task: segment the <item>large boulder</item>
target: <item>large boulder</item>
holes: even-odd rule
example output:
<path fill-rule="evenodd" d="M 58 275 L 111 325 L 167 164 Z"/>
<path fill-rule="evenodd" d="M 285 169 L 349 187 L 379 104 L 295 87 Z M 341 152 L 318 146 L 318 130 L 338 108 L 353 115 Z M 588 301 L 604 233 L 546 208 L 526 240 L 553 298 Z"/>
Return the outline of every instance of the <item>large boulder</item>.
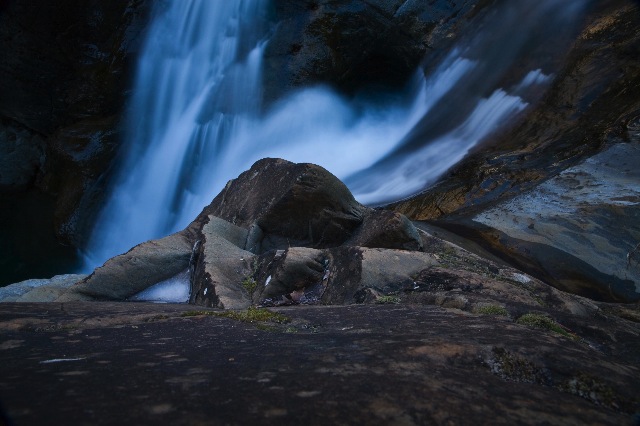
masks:
<path fill-rule="evenodd" d="M 295 164 L 281 159 L 265 159 L 257 162 L 247 171 L 241 174 L 237 179 L 230 181 L 224 189 L 200 215 L 214 215 L 246 229 L 256 224 L 266 236 L 263 240 L 261 250 L 288 245 L 300 245 L 322 247 L 339 245 L 345 241 L 362 222 L 364 207 L 357 202 L 343 183 L 324 169 L 313 164 Z"/>

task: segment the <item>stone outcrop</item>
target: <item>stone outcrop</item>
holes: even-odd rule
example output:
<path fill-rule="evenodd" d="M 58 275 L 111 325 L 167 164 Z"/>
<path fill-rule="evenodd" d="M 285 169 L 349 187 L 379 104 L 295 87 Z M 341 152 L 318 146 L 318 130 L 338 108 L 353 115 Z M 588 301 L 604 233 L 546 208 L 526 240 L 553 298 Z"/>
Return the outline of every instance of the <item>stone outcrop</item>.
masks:
<path fill-rule="evenodd" d="M 417 272 L 430 259 L 419 252 L 423 246 L 422 235 L 402 214 L 368 208 L 358 203 L 343 183 L 324 169 L 313 164 L 296 164 L 278 159 L 263 159 L 229 183 L 224 189 L 185 230 L 165 238 L 140 244 L 126 253 L 111 259 L 61 297 L 60 301 L 83 300 L 125 300 L 156 283 L 163 281 L 187 269 L 191 269 L 191 303 L 230 309 L 247 307 L 251 304 L 300 302 L 288 297 L 294 292 L 314 292 L 313 303 L 321 302 L 324 290 L 335 282 L 349 280 L 353 286 L 379 285 L 390 277 L 403 276 L 405 282 L 411 272 Z M 345 250 L 354 252 L 359 259 L 377 258 L 357 279 L 347 277 L 351 260 L 339 254 Z M 257 289 L 256 280 L 272 281 L 266 274 L 273 269 L 273 283 Z M 353 297 L 345 295 L 341 298 L 333 297 L 332 303 L 350 303 Z M 407 269 L 401 258 L 412 258 L 415 267 Z M 328 279 L 328 269 L 333 267 L 335 279 Z M 374 248 L 388 254 L 388 259 L 383 255 L 374 255 Z M 385 265 L 389 272 L 380 271 Z M 402 250 L 414 250 L 413 254 Z"/>
<path fill-rule="evenodd" d="M 640 242 L 638 223 L 637 166 L 639 160 L 640 72 L 638 67 L 640 11 L 637 2 L 611 1 L 599 4 L 588 19 L 589 24 L 579 36 L 548 92 L 520 123 L 468 156 L 433 187 L 418 195 L 389 206 L 413 220 L 424 220 L 477 242 L 496 256 L 558 288 L 597 299 L 613 301 L 637 301 L 639 284 L 636 247 Z"/>
<path fill-rule="evenodd" d="M 488 306 L 514 316 L 533 310 L 582 316 L 594 315 L 601 308 L 593 302 L 561 291 L 501 262 L 485 259 L 416 227 L 402 214 L 368 208 L 357 203 L 339 180 L 320 167 L 309 164 L 296 164 L 278 159 L 262 159 L 230 183 L 185 230 L 162 239 L 140 244 L 124 254 L 111 259 L 86 278 L 68 289 L 57 301 L 90 300 L 126 300 L 145 289 L 189 269 L 191 290 L 189 303 L 225 309 L 241 309 L 251 306 L 274 306 L 308 304 L 412 303 L 441 305 L 471 312 L 481 311 Z"/>
<path fill-rule="evenodd" d="M 265 159 L 257 162 L 237 179 L 231 181 L 204 211 L 196 222 L 205 215 L 213 215 L 239 226 L 250 228 L 253 236 L 257 232 L 263 234 L 259 245 L 252 249 L 257 252 L 290 246 L 330 247 L 342 244 L 362 222 L 365 207 L 357 203 L 345 185 L 321 167 L 309 164 L 295 164 L 282 160 Z"/>

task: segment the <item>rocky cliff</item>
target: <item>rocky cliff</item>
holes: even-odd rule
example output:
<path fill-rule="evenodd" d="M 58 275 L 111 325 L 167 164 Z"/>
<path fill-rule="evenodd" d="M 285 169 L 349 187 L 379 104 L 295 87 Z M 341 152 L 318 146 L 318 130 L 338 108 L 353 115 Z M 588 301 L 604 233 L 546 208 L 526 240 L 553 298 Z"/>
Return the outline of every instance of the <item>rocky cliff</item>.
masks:
<path fill-rule="evenodd" d="M 25 277 L 44 276 L 70 269 L 75 262 L 75 247 L 79 246 L 88 232 L 119 145 L 119 126 L 141 33 L 148 20 L 149 2 L 135 0 L 97 1 L 68 1 L 60 4 L 47 1 L 16 1 L 3 2 L 0 11 L 0 161 L 0 198 L 3 208 L 0 217 L 1 247 L 0 282 L 5 283 Z"/>
<path fill-rule="evenodd" d="M 390 206 L 413 219 L 425 220 L 478 242 L 493 253 L 559 288 L 598 299 L 626 301 L 638 300 L 639 273 L 638 264 L 638 247 L 640 236 L 638 185 L 640 94 L 640 41 L 637 29 L 640 24 L 640 11 L 637 3 L 622 1 L 601 2 L 588 19 L 588 24 L 576 40 L 553 85 L 539 104 L 528 112 L 521 122 L 504 134 L 495 137 L 456 166 L 432 188 L 410 199 Z"/>

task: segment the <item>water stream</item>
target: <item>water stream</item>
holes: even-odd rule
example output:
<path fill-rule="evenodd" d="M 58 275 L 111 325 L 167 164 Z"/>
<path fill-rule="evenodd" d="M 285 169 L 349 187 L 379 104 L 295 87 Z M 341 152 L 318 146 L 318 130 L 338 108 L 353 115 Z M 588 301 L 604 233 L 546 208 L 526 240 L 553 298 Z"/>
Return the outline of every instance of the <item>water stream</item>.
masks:
<path fill-rule="evenodd" d="M 344 98 L 326 86 L 310 87 L 287 95 L 266 112 L 261 112 L 261 74 L 263 53 L 268 41 L 267 2 L 262 0 L 176 0 L 159 3 L 139 61 L 128 117 L 128 125 L 120 175 L 95 227 L 86 255 L 87 270 L 143 241 L 163 236 L 185 227 L 222 188 L 224 184 L 262 157 L 279 157 L 298 162 L 312 162 L 323 166 L 346 182 L 360 202 L 372 204 L 396 200 L 420 191 L 463 158 L 470 149 L 511 121 L 552 82 L 552 76 L 535 67 L 515 72 L 514 67 L 541 37 L 535 27 L 542 22 L 563 23 L 578 16 L 582 0 L 507 1 L 471 35 L 464 37 L 448 55 L 431 66 L 427 76 L 421 67 L 403 92 L 391 95 L 383 102 Z M 558 36 L 565 26 L 557 25 L 546 36 Z M 506 76 L 517 74 L 508 87 L 500 87 Z"/>

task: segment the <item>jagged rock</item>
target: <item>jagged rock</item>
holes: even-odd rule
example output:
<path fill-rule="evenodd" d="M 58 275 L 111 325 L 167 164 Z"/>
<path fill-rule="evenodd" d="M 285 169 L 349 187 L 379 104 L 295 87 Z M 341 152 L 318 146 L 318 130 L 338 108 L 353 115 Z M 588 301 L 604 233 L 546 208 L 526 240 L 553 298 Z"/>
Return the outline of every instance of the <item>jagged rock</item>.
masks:
<path fill-rule="evenodd" d="M 134 247 L 126 253 L 115 257 L 107 261 L 103 266 L 96 269 L 91 275 L 69 288 L 67 292 L 56 300 L 61 301 L 98 300 L 124 300 L 157 283 L 173 277 L 188 268 L 192 250 L 192 245 L 190 239 L 182 233 L 176 233 L 162 239 L 145 242 Z"/>
<path fill-rule="evenodd" d="M 188 228 L 194 230 L 200 227 L 201 243 L 196 261 L 191 302 L 210 306 L 227 307 L 246 307 L 250 302 L 289 303 L 319 301 L 323 292 L 318 288 L 322 283 L 326 271 L 329 252 L 309 249 L 361 244 L 368 247 L 389 247 L 417 250 L 421 248 L 421 238 L 413 225 L 400 214 L 369 209 L 357 203 L 343 183 L 321 167 L 309 164 L 296 164 L 277 159 L 265 159 L 257 162 L 226 187 Z M 257 291 L 250 294 L 242 286 L 243 281 L 256 279 L 262 284 Z M 253 254 L 264 254 L 256 263 L 261 266 L 251 266 Z M 233 233 L 233 238 L 220 236 Z"/>
<path fill-rule="evenodd" d="M 265 305 L 320 302 L 318 297 L 311 300 L 310 292 L 318 293 L 317 296 L 322 296 L 327 283 L 323 282 L 326 277 L 326 271 L 329 263 L 326 252 L 314 249 L 297 247 L 270 253 L 260 259 L 254 280 L 257 289 L 253 293 L 253 299 L 254 303 Z"/>
<path fill-rule="evenodd" d="M 377 248 L 401 249 L 406 250 L 418 250 L 422 249 L 422 240 L 417 229 L 410 220 L 400 213 L 390 211 L 374 210 L 369 210 L 365 216 L 362 224 L 352 236 L 345 244 L 348 245 Z"/>
<path fill-rule="evenodd" d="M 214 216 L 207 216 L 208 220 L 202 228 L 197 244 L 197 250 L 193 261 L 192 290 L 189 302 L 195 304 L 230 309 L 247 308 L 250 304 L 249 294 L 243 289 L 242 284 L 245 279 L 251 276 L 251 267 L 254 256 L 250 251 L 243 250 L 247 241 L 248 231 Z"/>

